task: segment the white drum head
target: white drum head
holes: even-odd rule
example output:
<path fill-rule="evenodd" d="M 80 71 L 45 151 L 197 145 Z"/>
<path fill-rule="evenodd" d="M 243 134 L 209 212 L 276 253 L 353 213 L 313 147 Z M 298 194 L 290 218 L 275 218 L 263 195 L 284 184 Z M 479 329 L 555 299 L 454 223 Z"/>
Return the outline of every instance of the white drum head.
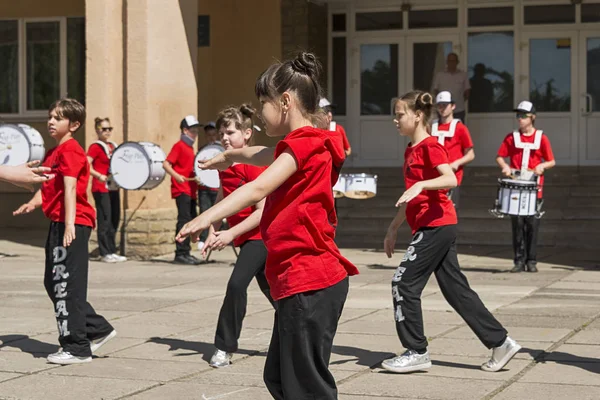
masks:
<path fill-rule="evenodd" d="M 111 158 L 110 167 L 113 179 L 118 186 L 128 190 L 136 190 L 141 188 L 150 177 L 150 161 L 142 146 L 136 143 L 124 143 L 114 151 Z"/>
<path fill-rule="evenodd" d="M 31 153 L 29 141 L 26 134 L 18 127 L 14 125 L 7 124 L 0 126 L 0 165 L 5 165 L 16 166 L 28 162 L 30 158 Z"/>
<path fill-rule="evenodd" d="M 194 169 L 195 173 L 198 178 L 200 184 L 207 187 L 216 189 L 220 187 L 220 181 L 218 171 L 214 170 L 201 170 L 198 166 L 198 162 L 207 161 L 211 159 L 224 151 L 224 149 L 221 145 L 211 144 L 206 146 L 196 155 L 194 163 Z"/>

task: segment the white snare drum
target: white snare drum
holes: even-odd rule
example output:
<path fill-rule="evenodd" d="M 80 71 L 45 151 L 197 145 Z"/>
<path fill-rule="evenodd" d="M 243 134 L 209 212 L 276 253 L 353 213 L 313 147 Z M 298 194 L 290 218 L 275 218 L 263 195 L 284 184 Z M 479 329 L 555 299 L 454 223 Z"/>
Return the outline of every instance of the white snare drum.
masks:
<path fill-rule="evenodd" d="M 127 142 L 120 145 L 113 153 L 110 162 L 110 168 L 112 176 L 112 180 L 120 187 L 129 190 L 148 190 L 156 187 L 165 179 L 165 171 L 162 165 L 166 158 L 164 151 L 158 145 L 148 142 Z"/>
<path fill-rule="evenodd" d="M 344 193 L 346 189 L 346 175 L 344 174 L 340 174 L 336 183 L 333 187 L 333 194 L 334 198 L 339 198 L 344 197 Z"/>
<path fill-rule="evenodd" d="M 527 181 L 507 179 L 502 179 L 499 183 L 498 200 L 500 213 L 505 214 L 519 216 L 532 216 L 536 215 L 537 209 L 537 195 L 538 187 L 535 181 Z"/>
<path fill-rule="evenodd" d="M 203 170 L 198 167 L 198 162 L 207 161 L 225 151 L 223 147 L 217 144 L 209 144 L 200 150 L 196 156 L 194 162 L 194 170 L 200 184 L 209 188 L 218 189 L 220 186 L 220 182 L 219 175 L 217 170 Z"/>
<path fill-rule="evenodd" d="M 14 166 L 33 161 L 39 161 L 43 160 L 45 153 L 44 142 L 40 132 L 29 126 L 24 124 L 12 125 L 10 124 L 0 125 L 0 165 L 9 165 Z"/>
<path fill-rule="evenodd" d="M 349 198 L 356 199 L 368 199 L 374 197 L 377 192 L 377 175 L 361 173 L 362 174 L 346 174 L 346 186 L 344 195 Z"/>

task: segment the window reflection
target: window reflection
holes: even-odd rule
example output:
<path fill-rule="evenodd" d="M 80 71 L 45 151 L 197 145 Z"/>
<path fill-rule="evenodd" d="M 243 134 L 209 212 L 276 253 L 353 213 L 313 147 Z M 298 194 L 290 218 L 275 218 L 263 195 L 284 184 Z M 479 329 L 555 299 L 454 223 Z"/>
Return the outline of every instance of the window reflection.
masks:
<path fill-rule="evenodd" d="M 0 113 L 18 113 L 18 21 L 0 21 Z"/>
<path fill-rule="evenodd" d="M 59 85 L 60 79 L 60 65 L 59 56 L 60 52 L 59 39 L 59 22 L 36 22 L 34 23 L 27 23 L 26 33 L 27 53 L 27 106 L 28 110 L 46 110 L 53 101 L 60 97 L 60 89 Z"/>
<path fill-rule="evenodd" d="M 569 38 L 562 39 L 530 39 L 530 65 L 529 69 L 530 91 L 530 100 L 535 104 L 537 111 L 570 111 L 571 107 L 571 47 Z"/>
<path fill-rule="evenodd" d="M 471 89 L 468 106 L 471 113 L 496 112 L 507 112 L 513 110 L 514 78 L 514 41 L 512 32 L 488 32 L 484 33 L 470 33 L 468 37 L 468 65 Z"/>
<path fill-rule="evenodd" d="M 398 44 L 375 44 L 373 45 L 361 45 L 361 115 L 389 115 L 391 112 L 391 99 L 397 95 L 398 81 Z"/>

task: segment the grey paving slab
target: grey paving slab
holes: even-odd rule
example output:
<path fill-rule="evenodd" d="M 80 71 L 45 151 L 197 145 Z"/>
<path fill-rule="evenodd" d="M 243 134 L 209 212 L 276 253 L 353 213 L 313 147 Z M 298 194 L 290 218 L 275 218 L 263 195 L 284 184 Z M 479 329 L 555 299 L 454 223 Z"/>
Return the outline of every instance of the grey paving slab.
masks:
<path fill-rule="evenodd" d="M 22 376 L 21 374 L 15 373 L 6 372 L 0 371 L 0 382 L 2 382 L 15 378 Z M 1 392 L 0 390 L 0 395 L 2 395 Z"/>
<path fill-rule="evenodd" d="M 437 338 L 430 342 L 429 349 L 432 359 L 435 359 L 437 354 L 473 357 L 491 357 L 491 352 L 479 340 L 469 339 L 464 340 L 460 339 L 441 338 Z M 536 357 L 554 344 L 547 342 L 536 342 L 518 341 L 523 348 L 520 352 L 516 354 L 515 359 L 521 359 L 530 360 Z"/>
<path fill-rule="evenodd" d="M 564 329 L 573 330 L 582 326 L 589 318 L 584 317 L 554 316 L 520 315 L 522 314 L 505 314 L 503 310 L 495 310 L 494 315 L 504 326 L 515 327 L 551 328 L 554 329 Z"/>
<path fill-rule="evenodd" d="M 600 388 L 589 386 L 570 385 L 543 383 L 524 383 L 518 382 L 510 386 L 494 397 L 494 400 L 518 400 L 522 399 L 533 400 L 546 400 L 550 399 L 555 400 L 596 400 L 600 398 Z"/>
<path fill-rule="evenodd" d="M 203 384 L 191 382 L 176 382 L 154 388 L 150 390 L 135 395 L 127 398 L 133 400 L 163 400 L 167 399 L 190 400 L 215 400 L 219 399 L 230 400 L 273 400 L 266 388 L 237 386 L 230 386 Z"/>
<path fill-rule="evenodd" d="M 592 345 L 570 344 L 563 344 L 545 356 L 545 360 L 549 361 L 572 362 L 577 362 L 600 363 L 600 345 Z"/>
<path fill-rule="evenodd" d="M 571 330 L 567 329 L 538 328 L 526 327 L 517 327 L 505 326 L 506 329 L 511 337 L 518 341 L 552 342 L 553 343 L 558 341 L 571 332 Z M 463 327 L 448 334 L 443 337 L 459 339 L 476 339 L 477 337 L 469 327 Z"/>
<path fill-rule="evenodd" d="M 585 344 L 600 345 L 600 329 L 588 329 L 590 328 L 582 330 L 568 340 L 567 343 L 572 344 Z"/>
<path fill-rule="evenodd" d="M 2 351 L 4 352 L 0 352 L 0 371 L 5 372 L 28 374 L 49 369 L 58 368 L 58 366 L 49 364 L 47 363 L 46 358 L 47 354 L 43 353 L 33 353 Z"/>
<path fill-rule="evenodd" d="M 535 383 L 569 384 L 572 385 L 583 385 L 600 387 L 600 361 L 596 363 L 587 363 L 547 362 L 537 365 L 518 381 L 520 382 Z"/>

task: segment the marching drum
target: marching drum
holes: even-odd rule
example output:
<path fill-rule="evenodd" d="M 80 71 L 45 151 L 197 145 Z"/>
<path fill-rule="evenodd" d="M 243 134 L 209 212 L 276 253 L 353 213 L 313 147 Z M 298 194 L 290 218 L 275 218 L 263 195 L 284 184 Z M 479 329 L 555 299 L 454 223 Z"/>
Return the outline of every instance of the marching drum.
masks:
<path fill-rule="evenodd" d="M 40 132 L 29 126 L 24 124 L 12 125 L 10 124 L 0 125 L 0 165 L 9 165 L 14 166 L 33 161 L 39 161 L 43 160 L 45 153 L 44 142 Z"/>
<path fill-rule="evenodd" d="M 213 158 L 219 154 L 225 151 L 223 147 L 217 144 L 211 144 L 207 145 L 199 151 L 195 158 L 194 165 L 194 170 L 200 184 L 209 188 L 218 189 L 220 186 L 219 174 L 217 170 L 203 170 L 198 167 L 199 162 L 207 161 Z"/>
<path fill-rule="evenodd" d="M 158 186 L 165 179 L 165 171 L 162 165 L 166 158 L 164 151 L 158 145 L 148 142 L 127 142 L 120 145 L 113 153 L 110 162 L 110 168 L 112 176 L 112 180 L 121 188 L 129 190 L 149 190 Z"/>
<path fill-rule="evenodd" d="M 346 184 L 344 195 L 349 198 L 356 199 L 368 199 L 374 197 L 377 192 L 377 175 L 361 173 L 362 174 L 346 174 L 345 178 Z"/>
<path fill-rule="evenodd" d="M 346 174 L 340 174 L 336 183 L 333 187 L 333 192 L 334 198 L 339 198 L 344 197 L 344 193 L 346 189 Z"/>
<path fill-rule="evenodd" d="M 533 216 L 537 214 L 537 195 L 538 187 L 536 182 L 532 181 L 505 179 L 499 180 L 498 200 L 497 198 L 498 205 L 497 212 L 504 214 L 518 216 Z"/>

